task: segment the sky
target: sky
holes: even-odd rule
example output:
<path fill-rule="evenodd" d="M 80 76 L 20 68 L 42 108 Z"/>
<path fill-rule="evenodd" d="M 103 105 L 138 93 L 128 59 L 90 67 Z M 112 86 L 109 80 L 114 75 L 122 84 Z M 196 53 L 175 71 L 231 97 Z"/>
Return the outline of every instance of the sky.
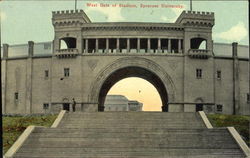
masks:
<path fill-rule="evenodd" d="M 52 41 L 54 37 L 54 31 L 51 21 L 52 11 L 65 10 L 73 10 L 75 5 L 74 0 L 52 1 L 45 1 L 31 0 L 27 1 L 23 0 L 10 1 L 4 0 L 0 2 L 1 28 L 1 42 L 11 45 L 16 44 L 24 44 L 31 40 L 35 42 L 43 42 Z M 132 0 L 128 1 L 124 0 L 112 1 L 83 1 L 77 0 L 77 9 L 83 9 L 90 18 L 92 22 L 163 22 L 170 23 L 174 22 L 183 10 L 189 10 L 189 1 L 177 1 L 171 0 L 159 1 L 136 1 Z M 248 1 L 199 1 L 195 0 L 192 5 L 194 11 L 200 11 L 215 12 L 215 25 L 213 28 L 213 38 L 214 42 L 227 43 L 237 42 L 243 45 L 249 45 L 248 20 Z M 159 95 L 153 86 L 145 80 L 137 78 L 130 78 L 119 81 L 110 91 L 109 94 L 124 94 L 130 99 L 136 99 L 144 103 L 145 109 L 143 110 L 160 110 L 161 102 L 159 98 Z M 159 5 L 163 4 L 168 5 L 178 5 L 183 7 L 181 8 L 140 8 L 141 4 L 146 5 Z M 101 2 L 103 4 L 108 4 L 111 6 L 117 4 L 125 4 L 136 5 L 137 8 L 105 7 L 100 7 Z M 87 3 L 97 4 L 99 7 L 88 7 Z M 133 89 L 134 85 L 138 85 L 136 89 Z M 143 89 L 142 93 L 135 93 Z M 124 91 L 124 87 L 129 90 Z M 151 101 L 146 99 L 151 97 Z"/>
<path fill-rule="evenodd" d="M 59 1 L 45 1 L 31 0 L 27 1 L 23 0 L 15 1 L 4 0 L 0 1 L 1 31 L 2 43 L 17 44 L 27 43 L 27 41 L 32 40 L 35 42 L 39 42 L 52 41 L 54 36 L 53 27 L 51 23 L 52 11 L 63 10 L 70 10 L 75 8 L 74 0 L 66 1 L 67 0 Z M 179 15 L 184 10 L 189 10 L 189 1 L 177 1 L 171 0 L 159 1 L 134 1 L 132 0 L 128 1 L 122 0 L 114 1 L 82 1 L 78 0 L 77 7 L 79 9 L 83 9 L 93 22 L 136 22 L 174 22 Z M 248 1 L 195 1 L 193 3 L 193 11 L 202 11 L 215 12 L 215 25 L 213 28 L 213 38 L 214 42 L 230 43 L 234 41 L 238 42 L 240 44 L 248 45 Z M 99 3 L 114 4 L 126 4 L 137 5 L 137 8 L 104 7 L 88 7 L 86 3 L 101 4 Z M 149 5 L 163 4 L 180 5 L 184 8 L 139 8 L 140 4 Z"/>

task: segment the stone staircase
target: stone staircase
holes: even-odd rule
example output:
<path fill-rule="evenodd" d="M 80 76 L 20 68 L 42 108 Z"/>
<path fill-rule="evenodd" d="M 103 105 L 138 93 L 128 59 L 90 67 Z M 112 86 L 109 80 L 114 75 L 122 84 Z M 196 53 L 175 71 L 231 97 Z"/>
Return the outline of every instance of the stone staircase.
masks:
<path fill-rule="evenodd" d="M 142 128 L 146 129 L 157 128 L 206 128 L 199 114 L 197 113 L 173 113 L 151 112 L 100 112 L 96 113 L 69 113 L 64 117 L 58 127 L 69 128 L 106 128 L 110 129 L 115 128 L 135 128 L 133 129 Z"/>
<path fill-rule="evenodd" d="M 14 156 L 16 158 L 164 158 L 168 157 L 175 158 L 185 157 L 200 158 L 241 158 L 246 157 L 230 133 L 227 128 L 211 129 L 207 129 L 199 113 L 173 113 L 151 112 L 94 112 L 92 113 L 66 113 L 59 124 L 57 128 L 52 128 L 36 127 L 31 133 Z"/>

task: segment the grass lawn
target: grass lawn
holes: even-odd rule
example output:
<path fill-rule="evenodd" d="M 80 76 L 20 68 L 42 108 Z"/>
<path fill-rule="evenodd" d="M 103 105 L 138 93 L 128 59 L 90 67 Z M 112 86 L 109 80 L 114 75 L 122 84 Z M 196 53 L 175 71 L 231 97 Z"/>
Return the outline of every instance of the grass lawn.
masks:
<path fill-rule="evenodd" d="M 26 128 L 27 127 L 30 125 L 43 126 L 47 126 L 47 127 L 51 126 L 55 119 L 56 119 L 57 115 L 48 115 L 44 116 L 27 116 L 23 117 L 19 116 L 11 117 L 2 117 L 3 121 L 2 127 L 3 129 L 3 148 L 5 154 L 6 152 L 13 144 Z"/>
<path fill-rule="evenodd" d="M 250 146 L 250 142 L 249 138 L 250 132 L 249 134 L 250 116 L 232 115 L 213 114 L 211 114 L 207 115 L 207 116 L 211 123 L 212 123 L 213 127 L 231 127 L 233 126 L 238 131 L 240 135 L 244 137 L 244 141 L 246 142 L 248 146 Z"/>

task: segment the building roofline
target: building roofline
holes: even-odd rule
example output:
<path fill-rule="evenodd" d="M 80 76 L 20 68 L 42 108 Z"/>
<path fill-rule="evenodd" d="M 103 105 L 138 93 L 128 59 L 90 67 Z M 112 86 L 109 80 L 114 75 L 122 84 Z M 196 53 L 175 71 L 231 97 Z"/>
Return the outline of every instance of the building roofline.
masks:
<path fill-rule="evenodd" d="M 96 26 L 101 27 L 110 26 L 114 27 L 123 26 L 129 27 L 130 26 L 138 27 L 142 26 L 147 27 L 159 27 L 157 26 L 166 27 L 173 27 L 184 28 L 184 26 L 179 24 L 173 23 L 163 23 L 147 22 L 94 22 L 90 23 L 85 23 L 80 27 L 88 27 L 92 26 L 90 27 Z"/>
<path fill-rule="evenodd" d="M 217 42 L 212 43 L 215 45 L 233 45 L 230 43 L 225 43 Z M 34 42 L 34 44 L 38 44 L 51 43 L 53 44 L 53 41 L 46 41 L 44 42 Z M 25 43 L 21 44 L 15 44 L 9 45 L 10 47 L 13 46 L 19 46 L 28 45 L 28 43 Z M 249 47 L 249 45 L 238 44 L 238 46 L 245 47 Z M 2 49 L 2 44 L 1 47 Z"/>
<path fill-rule="evenodd" d="M 231 47 L 232 43 L 226 43 L 218 42 L 214 42 L 214 44 L 219 45 L 230 45 Z M 238 46 L 245 47 L 249 47 L 249 45 L 238 44 Z"/>
<path fill-rule="evenodd" d="M 21 46 L 28 45 L 28 43 L 24 43 L 20 44 L 13 44 L 9 45 L 9 47 L 16 46 Z M 53 44 L 53 41 L 46 41 L 44 42 L 34 42 L 34 44 L 42 44 L 49 43 Z M 3 44 L 5 44 L 4 42 Z M 2 46 L 1 47 L 2 49 Z"/>

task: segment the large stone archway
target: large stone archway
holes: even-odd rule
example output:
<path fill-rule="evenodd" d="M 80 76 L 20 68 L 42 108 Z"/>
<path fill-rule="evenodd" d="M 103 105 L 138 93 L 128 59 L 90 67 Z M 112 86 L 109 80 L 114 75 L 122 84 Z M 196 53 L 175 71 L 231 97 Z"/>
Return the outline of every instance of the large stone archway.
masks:
<path fill-rule="evenodd" d="M 139 57 L 127 57 L 116 60 L 103 69 L 98 74 L 96 79 L 92 82 L 90 95 L 88 101 L 98 103 L 98 111 L 103 111 L 105 106 L 103 106 L 105 99 L 106 95 L 112 86 L 120 80 L 129 77 L 139 77 L 144 79 L 148 81 L 153 85 L 154 85 L 158 92 L 161 98 L 162 102 L 162 107 L 163 111 L 168 111 L 168 102 L 173 102 L 175 99 L 175 87 L 171 78 L 164 69 L 154 62 L 148 59 L 143 58 Z"/>

